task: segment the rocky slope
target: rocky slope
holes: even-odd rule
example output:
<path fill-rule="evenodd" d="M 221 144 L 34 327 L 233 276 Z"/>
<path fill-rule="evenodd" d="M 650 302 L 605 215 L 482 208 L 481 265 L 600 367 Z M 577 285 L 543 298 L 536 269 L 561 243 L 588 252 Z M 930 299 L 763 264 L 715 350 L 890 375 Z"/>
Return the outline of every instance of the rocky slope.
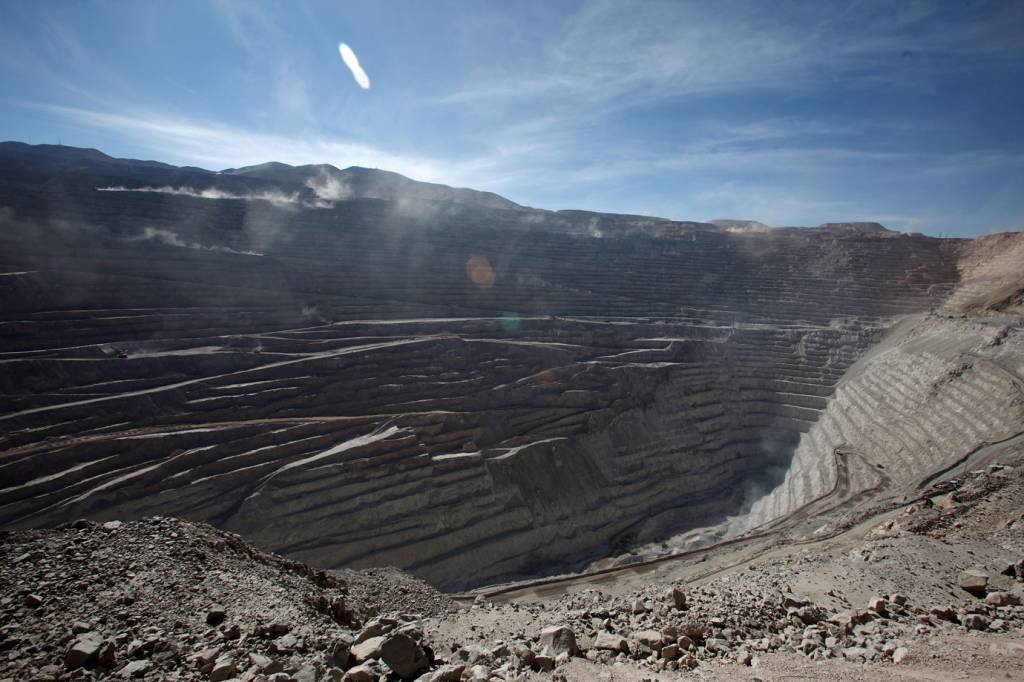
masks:
<path fill-rule="evenodd" d="M 714 553 L 701 569 L 670 562 L 638 580 L 579 584 L 557 593 L 467 601 L 460 606 L 399 571 L 326 573 L 256 549 L 234 534 L 170 518 L 154 517 L 126 523 L 77 521 L 59 529 L 9 532 L 0 537 L 0 679 L 50 680 L 77 679 L 225 680 L 291 682 L 327 680 L 581 680 L 762 679 L 791 674 L 838 679 L 936 679 L 970 674 L 972 679 L 1019 677 L 1019 638 L 1024 629 L 1024 517 L 1024 450 L 1017 448 L 999 463 L 972 472 L 891 511 L 867 516 L 861 526 L 828 541 L 776 548 L 772 556 L 728 568 Z"/>

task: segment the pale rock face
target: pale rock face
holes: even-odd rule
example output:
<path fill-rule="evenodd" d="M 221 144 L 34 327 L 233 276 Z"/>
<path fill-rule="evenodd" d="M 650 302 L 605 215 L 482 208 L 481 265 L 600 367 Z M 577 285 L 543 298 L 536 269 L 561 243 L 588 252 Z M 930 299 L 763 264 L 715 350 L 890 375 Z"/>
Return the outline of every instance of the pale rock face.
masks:
<path fill-rule="evenodd" d="M 383 645 L 386 640 L 385 636 L 374 636 L 352 646 L 351 653 L 357 663 L 362 663 L 370 659 L 375 659 L 380 657 Z"/>
<path fill-rule="evenodd" d="M 544 656 L 555 657 L 563 653 L 571 656 L 576 655 L 579 651 L 574 632 L 569 627 L 556 625 L 545 628 L 539 634 Z"/>

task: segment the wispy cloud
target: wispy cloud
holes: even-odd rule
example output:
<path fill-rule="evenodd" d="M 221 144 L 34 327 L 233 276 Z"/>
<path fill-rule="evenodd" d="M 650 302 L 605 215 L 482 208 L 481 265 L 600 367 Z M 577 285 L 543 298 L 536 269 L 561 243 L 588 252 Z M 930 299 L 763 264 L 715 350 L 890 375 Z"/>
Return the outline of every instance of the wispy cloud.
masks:
<path fill-rule="evenodd" d="M 850 85 L 900 79 L 911 66 L 904 57 L 914 55 L 913 68 L 929 70 L 959 69 L 973 64 L 976 59 L 1003 55 L 1016 39 L 1011 31 L 992 31 L 999 26 L 998 15 L 1007 15 L 1008 26 L 1016 11 L 1011 2 L 980 14 L 976 21 L 962 21 L 951 31 L 948 23 L 928 23 L 943 12 L 940 3 L 888 3 L 876 7 L 854 4 L 841 9 L 822 3 L 782 3 L 775 5 L 726 1 L 711 3 L 645 2 L 642 7 L 609 0 L 588 3 L 565 21 L 557 36 L 539 52 L 498 70 L 483 71 L 476 82 L 441 96 L 442 103 L 499 106 L 501 101 L 552 97 L 619 109 L 686 95 L 719 94 L 731 91 L 755 92 L 783 89 L 789 92 L 840 78 Z"/>
<path fill-rule="evenodd" d="M 70 119 L 79 124 L 110 131 L 132 139 L 162 158 L 207 165 L 215 169 L 252 165 L 271 160 L 298 165 L 317 163 L 329 163 L 341 167 L 354 165 L 391 170 L 419 180 L 441 182 L 460 175 L 431 160 L 385 151 L 369 145 L 333 137 L 310 135 L 285 136 L 211 122 L 171 118 L 144 111 L 121 114 L 32 102 L 32 107 Z"/>
<path fill-rule="evenodd" d="M 310 121 L 315 120 L 314 110 L 305 73 L 309 72 L 309 58 L 302 46 L 297 44 L 280 26 L 276 16 L 265 6 L 255 2 L 236 2 L 232 0 L 217 0 L 212 6 L 224 29 L 234 42 L 245 51 L 248 61 L 245 77 L 260 82 L 272 98 L 272 104 L 284 113 L 301 116 Z"/>

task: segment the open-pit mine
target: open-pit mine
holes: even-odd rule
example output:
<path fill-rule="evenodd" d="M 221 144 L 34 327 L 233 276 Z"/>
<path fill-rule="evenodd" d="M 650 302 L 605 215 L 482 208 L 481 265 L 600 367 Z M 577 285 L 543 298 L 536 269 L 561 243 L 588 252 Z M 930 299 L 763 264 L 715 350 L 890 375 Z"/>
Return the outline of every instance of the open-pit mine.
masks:
<path fill-rule="evenodd" d="M 109 157 L 95 150 L 7 142 L 0 152 L 0 526 L 15 534 L 74 522 L 82 533 L 154 517 L 177 517 L 236 534 L 260 550 L 330 571 L 395 566 L 484 610 L 489 600 L 570 599 L 597 584 L 622 594 L 659 579 L 681 585 L 776 556 L 780 547 L 815 547 L 844 538 L 962 485 L 967 472 L 1007 463 L 1024 449 L 1024 240 L 1018 232 L 967 240 L 898 233 L 871 222 L 771 228 L 749 221 L 681 222 L 639 216 L 529 209 L 493 194 L 417 182 L 380 170 L 270 164 L 217 172 Z M 750 664 L 693 634 L 693 665 L 681 663 L 681 633 L 644 646 L 658 670 L 685 670 L 716 656 Z M 1016 544 L 976 547 L 978 561 L 999 562 Z M 658 612 L 641 596 L 623 609 L 627 620 Z M 633 639 L 627 639 L 593 649 L 628 657 Z M 546 642 L 552 658 L 575 649 Z"/>

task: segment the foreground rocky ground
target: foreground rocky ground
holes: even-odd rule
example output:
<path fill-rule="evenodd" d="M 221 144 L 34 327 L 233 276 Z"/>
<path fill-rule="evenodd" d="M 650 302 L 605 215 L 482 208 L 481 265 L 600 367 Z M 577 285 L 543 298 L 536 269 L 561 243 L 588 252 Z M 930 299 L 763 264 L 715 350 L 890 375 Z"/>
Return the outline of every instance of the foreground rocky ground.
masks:
<path fill-rule="evenodd" d="M 316 681 L 320 680 L 713 679 L 800 677 L 813 678 L 1020 678 L 1024 656 L 1024 471 L 1018 454 L 935 485 L 928 496 L 873 517 L 827 542 L 782 547 L 755 562 L 711 571 L 712 577 L 694 581 L 685 569 L 668 564 L 641 577 L 576 585 L 561 592 L 496 602 L 482 596 L 459 603 L 398 570 L 324 572 L 255 549 L 235 535 L 177 519 L 156 517 L 128 523 L 79 521 L 54 530 L 5 532 L 0 547 L 0 680 L 86 680 L 95 679 Z"/>

